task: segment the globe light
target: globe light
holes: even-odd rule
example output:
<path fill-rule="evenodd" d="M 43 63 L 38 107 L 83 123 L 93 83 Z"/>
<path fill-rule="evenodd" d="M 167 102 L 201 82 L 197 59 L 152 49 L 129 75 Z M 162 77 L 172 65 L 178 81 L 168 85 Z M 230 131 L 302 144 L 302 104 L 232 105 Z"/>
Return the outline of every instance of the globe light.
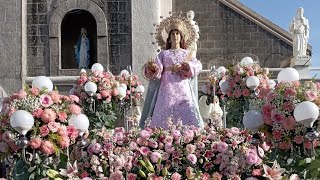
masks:
<path fill-rule="evenodd" d="M 53 84 L 51 80 L 49 80 L 51 79 L 45 76 L 39 76 L 35 78 L 32 82 L 32 87 L 33 87 L 37 88 L 41 90 L 41 89 L 45 88 L 49 91 L 52 91 L 53 89 Z"/>
<path fill-rule="evenodd" d="M 126 89 L 123 87 L 119 86 L 117 89 L 117 91 L 119 92 L 119 96 L 118 94 L 120 100 L 122 100 L 126 95 Z"/>
<path fill-rule="evenodd" d="M 144 93 L 145 89 L 143 85 L 138 85 L 135 89 L 136 92 L 140 93 Z"/>
<path fill-rule="evenodd" d="M 124 69 L 125 70 L 123 70 L 120 72 L 120 76 L 123 77 L 127 78 L 130 77 L 130 72 L 129 71 Z"/>
<path fill-rule="evenodd" d="M 217 70 L 218 74 L 225 74 L 227 70 L 224 66 L 220 66 L 220 68 L 219 66 Z"/>
<path fill-rule="evenodd" d="M 84 114 L 80 114 L 78 115 L 72 115 L 69 120 L 68 122 L 69 126 L 73 126 L 78 130 L 79 134 L 79 136 L 83 136 L 83 134 L 87 131 L 88 131 L 89 126 L 89 122 L 88 117 Z"/>
<path fill-rule="evenodd" d="M 255 76 L 249 76 L 246 81 L 246 86 L 252 90 L 254 90 L 259 86 L 260 82 L 259 78 Z"/>
<path fill-rule="evenodd" d="M 245 114 L 243 118 L 243 123 L 244 127 L 253 132 L 254 133 L 256 133 L 261 126 L 262 126 L 264 122 L 263 120 L 263 116 L 260 110 L 251 110 L 246 113 Z"/>
<path fill-rule="evenodd" d="M 300 103 L 295 107 L 294 112 L 294 117 L 296 121 L 304 125 L 308 128 L 311 128 L 317 119 L 319 115 L 319 109 L 315 103 L 309 101 L 305 101 Z"/>
<path fill-rule="evenodd" d="M 96 93 L 97 89 L 97 85 L 93 82 L 90 81 L 86 83 L 84 87 L 85 92 L 91 96 Z"/>
<path fill-rule="evenodd" d="M 103 72 L 104 70 L 103 66 L 99 63 L 94 63 L 91 68 L 92 71 L 95 72 L 93 71 L 99 72 Z"/>
<path fill-rule="evenodd" d="M 222 94 L 225 94 L 223 95 L 227 94 L 227 91 L 229 87 L 229 82 L 225 80 L 221 80 L 219 83 L 219 84 Z"/>
<path fill-rule="evenodd" d="M 17 131 L 20 135 L 26 135 L 29 130 L 33 127 L 34 123 L 34 119 L 31 113 L 28 112 L 24 110 L 18 110 L 13 113 L 10 118 L 10 123 L 11 127 Z"/>
<path fill-rule="evenodd" d="M 244 66 L 250 65 L 254 63 L 253 59 L 250 57 L 245 57 L 241 60 L 240 64 Z"/>
<path fill-rule="evenodd" d="M 299 79 L 299 74 L 297 70 L 293 68 L 289 67 L 288 68 L 282 69 L 279 73 L 277 77 L 277 79 L 278 83 L 283 82 L 289 82 L 298 81 Z"/>
<path fill-rule="evenodd" d="M 267 82 L 269 86 L 270 89 L 274 89 L 275 85 L 276 87 L 276 82 L 273 80 L 268 80 L 268 82 Z"/>

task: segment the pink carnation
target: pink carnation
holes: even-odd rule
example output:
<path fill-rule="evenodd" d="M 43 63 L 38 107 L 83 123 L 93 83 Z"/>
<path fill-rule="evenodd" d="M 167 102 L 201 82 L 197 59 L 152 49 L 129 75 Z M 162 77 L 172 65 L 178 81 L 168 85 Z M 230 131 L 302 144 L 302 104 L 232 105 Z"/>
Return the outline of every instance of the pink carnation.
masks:
<path fill-rule="evenodd" d="M 59 143 L 62 148 L 66 148 L 70 146 L 70 138 L 66 136 L 62 136 L 60 139 Z"/>
<path fill-rule="evenodd" d="M 90 144 L 90 146 L 88 148 L 88 152 L 92 153 L 99 154 L 102 148 L 102 146 L 98 143 L 92 143 L 94 144 Z"/>
<path fill-rule="evenodd" d="M 140 154 L 144 156 L 149 155 L 147 154 L 151 151 L 150 150 L 148 147 L 142 146 L 144 147 L 140 147 L 139 152 L 142 153 Z"/>
<path fill-rule="evenodd" d="M 40 104 L 44 107 L 48 107 L 52 105 L 53 103 L 53 102 L 50 96 L 46 94 L 44 94 L 40 96 Z"/>
<path fill-rule="evenodd" d="M 41 145 L 40 150 L 47 155 L 50 155 L 54 153 L 55 151 L 53 144 L 49 141 L 43 141 Z"/>
<path fill-rule="evenodd" d="M 78 136 L 78 132 L 74 126 L 67 126 L 67 129 L 68 135 L 71 140 L 75 140 Z"/>
<path fill-rule="evenodd" d="M 32 115 L 36 118 L 41 118 L 42 112 L 43 114 L 43 109 L 39 108 L 35 110 L 32 112 Z"/>
<path fill-rule="evenodd" d="M 285 120 L 281 122 L 281 123 L 284 128 L 284 129 L 289 130 L 294 130 L 296 126 L 296 119 L 295 121 L 294 117 L 290 116 L 287 118 L 285 118 Z"/>
<path fill-rule="evenodd" d="M 33 149 L 37 149 L 41 146 L 42 142 L 40 138 L 31 138 L 29 142 L 30 147 Z"/>
<path fill-rule="evenodd" d="M 30 90 L 31 92 L 34 96 L 38 96 L 40 92 L 40 90 L 38 88 L 34 87 L 33 86 Z"/>
<path fill-rule="evenodd" d="M 40 136 L 44 137 L 48 135 L 50 131 L 48 127 L 46 126 L 48 125 L 44 125 L 40 127 L 39 128 L 40 132 Z"/>
<path fill-rule="evenodd" d="M 69 100 L 72 102 L 79 103 L 79 97 L 74 95 L 69 95 Z"/>
<path fill-rule="evenodd" d="M 55 122 L 49 122 L 47 126 L 48 126 L 49 130 L 52 132 L 57 132 L 59 127 L 60 127 L 60 124 Z"/>
<path fill-rule="evenodd" d="M 42 121 L 46 123 L 53 122 L 54 122 L 56 118 L 56 114 L 54 110 L 50 109 L 45 109 L 41 115 L 41 117 Z"/>
<path fill-rule="evenodd" d="M 65 122 L 67 118 L 67 113 L 65 112 L 59 112 L 58 114 L 58 118 L 60 122 Z"/>
<path fill-rule="evenodd" d="M 60 99 L 61 96 L 57 93 L 59 92 L 53 91 L 52 91 L 48 94 L 50 95 L 53 102 L 56 103 L 60 103 L 61 101 L 61 97 Z"/>
<path fill-rule="evenodd" d="M 63 125 L 60 125 L 60 126 L 57 131 L 57 133 L 61 136 L 68 136 L 67 127 Z"/>
<path fill-rule="evenodd" d="M 295 136 L 293 141 L 297 144 L 301 144 L 304 140 L 304 137 L 302 136 Z"/>
<path fill-rule="evenodd" d="M 150 156 L 150 158 L 151 162 L 156 163 L 157 163 L 160 158 L 161 160 L 162 155 L 158 152 L 152 152 Z"/>
<path fill-rule="evenodd" d="M 219 142 L 217 145 L 217 149 L 218 151 L 223 153 L 224 152 L 228 150 L 228 144 L 224 142 Z"/>
<path fill-rule="evenodd" d="M 143 130 L 139 133 L 139 134 L 142 139 L 145 140 L 150 138 L 151 134 L 149 131 Z"/>
<path fill-rule="evenodd" d="M 68 108 L 71 113 L 72 114 L 76 114 L 77 115 L 81 113 L 81 109 L 78 105 L 74 104 L 69 105 L 69 108 Z"/>

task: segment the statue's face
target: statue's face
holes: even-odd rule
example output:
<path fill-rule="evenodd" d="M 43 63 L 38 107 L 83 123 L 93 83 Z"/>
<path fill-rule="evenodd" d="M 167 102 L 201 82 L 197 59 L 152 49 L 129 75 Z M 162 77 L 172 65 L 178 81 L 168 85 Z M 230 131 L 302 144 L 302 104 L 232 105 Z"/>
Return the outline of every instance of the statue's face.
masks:
<path fill-rule="evenodd" d="M 297 14 L 298 12 L 298 16 L 301 17 L 303 16 L 304 10 L 303 8 L 299 8 Z"/>
<path fill-rule="evenodd" d="M 170 38 L 171 42 L 180 43 L 181 37 L 180 32 L 176 30 L 173 30 L 170 34 Z"/>

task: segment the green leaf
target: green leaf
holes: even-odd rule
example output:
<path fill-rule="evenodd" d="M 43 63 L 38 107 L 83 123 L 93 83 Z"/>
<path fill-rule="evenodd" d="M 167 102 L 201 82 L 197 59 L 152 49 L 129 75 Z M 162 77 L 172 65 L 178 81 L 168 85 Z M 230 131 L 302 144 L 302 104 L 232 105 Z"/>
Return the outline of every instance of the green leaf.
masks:
<path fill-rule="evenodd" d="M 316 178 L 319 174 L 319 170 L 317 169 L 314 169 L 310 170 L 311 179 L 312 178 Z"/>
<path fill-rule="evenodd" d="M 304 164 L 305 164 L 305 159 L 303 159 L 299 161 L 298 165 L 300 166 Z"/>
<path fill-rule="evenodd" d="M 320 168 L 320 161 L 318 160 L 313 160 L 310 164 L 309 169 L 316 169 Z"/>

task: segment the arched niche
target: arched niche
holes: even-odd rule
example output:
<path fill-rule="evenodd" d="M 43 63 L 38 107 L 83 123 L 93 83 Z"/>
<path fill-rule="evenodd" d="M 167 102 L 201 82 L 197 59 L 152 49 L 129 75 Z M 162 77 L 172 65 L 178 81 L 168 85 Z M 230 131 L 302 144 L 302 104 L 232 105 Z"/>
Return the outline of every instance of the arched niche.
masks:
<path fill-rule="evenodd" d="M 81 10 L 81 12 L 86 12 L 90 13 L 93 17 L 96 23 L 96 57 L 94 62 L 100 62 L 104 67 L 108 68 L 109 63 L 108 50 L 107 24 L 106 16 L 102 9 L 94 2 L 90 0 L 69 0 L 67 1 L 60 1 L 50 15 L 49 24 L 49 31 L 50 65 L 50 76 L 74 76 L 79 74 L 79 69 L 64 69 L 62 57 L 63 50 L 62 49 L 62 25 L 65 17 L 67 17 L 71 14 L 68 12 L 75 12 Z M 70 58 L 74 53 L 74 48 L 70 52 Z M 74 61 L 76 57 L 72 57 L 70 61 Z M 79 30 L 74 34 L 79 35 Z"/>
<path fill-rule="evenodd" d="M 68 12 L 64 17 L 61 24 L 61 69 L 79 69 L 78 63 L 76 59 L 75 46 L 79 45 L 78 41 L 80 40 L 81 28 L 85 28 L 87 33 L 87 37 L 89 40 L 89 61 L 90 63 L 88 67 L 89 68 L 95 63 L 97 62 L 97 24 L 95 19 L 91 13 L 85 10 L 77 9 Z"/>

